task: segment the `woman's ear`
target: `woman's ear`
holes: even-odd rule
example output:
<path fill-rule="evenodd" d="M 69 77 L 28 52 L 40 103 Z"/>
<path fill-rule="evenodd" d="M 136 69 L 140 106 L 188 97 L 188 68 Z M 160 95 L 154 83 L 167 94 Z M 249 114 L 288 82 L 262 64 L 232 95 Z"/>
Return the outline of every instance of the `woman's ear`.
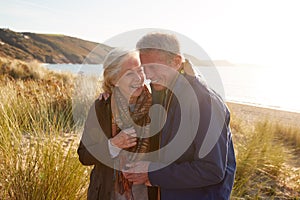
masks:
<path fill-rule="evenodd" d="M 119 87 L 119 86 L 118 82 L 113 81 L 113 83 L 112 83 L 114 87 Z"/>
<path fill-rule="evenodd" d="M 114 87 L 118 87 L 119 85 L 117 84 L 119 83 L 114 80 L 111 80 L 111 85 Z"/>

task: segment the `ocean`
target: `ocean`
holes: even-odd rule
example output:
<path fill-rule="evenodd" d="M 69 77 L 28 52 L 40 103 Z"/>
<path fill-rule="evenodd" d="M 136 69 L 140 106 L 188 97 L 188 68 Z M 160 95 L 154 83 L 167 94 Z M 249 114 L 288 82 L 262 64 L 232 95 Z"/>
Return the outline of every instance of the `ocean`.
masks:
<path fill-rule="evenodd" d="M 195 67 L 196 71 L 204 77 L 210 86 L 220 94 L 227 101 L 253 105 L 264 107 L 295 112 L 300 112 L 300 93 L 298 88 L 300 87 L 300 78 L 297 72 L 296 68 L 276 68 L 257 66 L 218 66 L 216 67 Z M 61 71 L 67 71 L 74 73 L 89 75 L 101 76 L 102 72 L 102 65 L 72 64 L 45 64 L 44 66 L 50 70 Z"/>

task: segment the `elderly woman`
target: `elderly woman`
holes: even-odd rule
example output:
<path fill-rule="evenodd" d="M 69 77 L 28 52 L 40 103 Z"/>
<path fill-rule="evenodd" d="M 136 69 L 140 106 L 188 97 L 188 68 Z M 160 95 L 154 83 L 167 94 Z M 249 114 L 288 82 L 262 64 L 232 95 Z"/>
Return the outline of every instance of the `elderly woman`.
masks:
<path fill-rule="evenodd" d="M 96 100 L 90 109 L 78 150 L 79 160 L 84 165 L 95 165 L 90 176 L 90 183 L 88 191 L 88 199 L 128 200 L 137 199 L 156 199 L 157 195 L 155 189 L 142 185 L 134 185 L 126 179 L 121 170 L 126 169 L 126 164 L 142 159 L 139 153 L 144 153 L 150 151 L 150 141 L 147 137 L 149 134 L 149 127 L 150 119 L 148 115 L 149 109 L 152 103 L 151 99 L 151 95 L 144 83 L 144 74 L 141 67 L 138 52 L 134 51 L 127 51 L 119 49 L 113 49 L 106 57 L 103 64 L 104 70 L 104 75 L 103 88 L 104 92 L 109 94 L 109 98 L 105 100 L 104 98 Z"/>

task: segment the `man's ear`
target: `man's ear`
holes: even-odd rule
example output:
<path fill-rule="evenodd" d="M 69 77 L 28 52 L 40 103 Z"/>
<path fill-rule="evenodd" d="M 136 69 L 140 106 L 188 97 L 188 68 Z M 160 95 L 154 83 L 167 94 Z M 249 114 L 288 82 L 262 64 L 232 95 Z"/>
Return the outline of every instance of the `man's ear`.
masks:
<path fill-rule="evenodd" d="M 180 55 L 176 55 L 173 60 L 175 68 L 177 69 L 175 70 L 179 70 L 180 66 L 181 68 L 182 61 L 182 57 Z"/>

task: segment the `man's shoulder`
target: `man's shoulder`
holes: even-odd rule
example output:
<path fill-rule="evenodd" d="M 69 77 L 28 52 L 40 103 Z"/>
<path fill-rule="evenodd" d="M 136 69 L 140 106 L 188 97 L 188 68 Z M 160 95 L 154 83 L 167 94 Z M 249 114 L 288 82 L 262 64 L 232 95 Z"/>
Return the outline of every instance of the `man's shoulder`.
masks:
<path fill-rule="evenodd" d="M 181 82 L 182 82 L 180 85 L 181 91 L 187 95 L 191 92 L 195 93 L 198 98 L 200 98 L 201 96 L 202 100 L 205 96 L 209 96 L 211 90 L 204 79 L 198 76 L 190 76 L 186 75 L 181 78 Z"/>

